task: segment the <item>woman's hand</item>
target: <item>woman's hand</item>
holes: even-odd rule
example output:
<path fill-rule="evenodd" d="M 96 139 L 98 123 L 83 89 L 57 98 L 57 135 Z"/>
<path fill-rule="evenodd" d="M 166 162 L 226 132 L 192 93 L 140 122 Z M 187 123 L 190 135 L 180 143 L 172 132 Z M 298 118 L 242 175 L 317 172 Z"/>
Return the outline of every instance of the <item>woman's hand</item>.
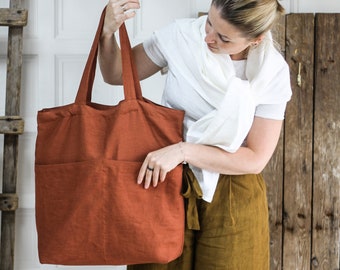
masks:
<path fill-rule="evenodd" d="M 110 84 L 117 85 L 122 85 L 122 68 L 121 53 L 120 48 L 117 42 L 114 34 L 126 20 L 135 16 L 134 9 L 138 9 L 140 6 L 139 0 L 109 0 L 107 5 L 103 29 L 101 35 L 99 47 L 99 56 L 98 54 L 99 63 L 102 75 L 105 82 Z M 138 55 L 135 55 L 135 62 L 137 65 L 140 61 Z"/>
<path fill-rule="evenodd" d="M 111 35 L 116 32 L 119 28 L 126 20 L 131 18 L 135 16 L 135 14 L 136 14 L 134 10 L 140 8 L 140 4 L 139 0 L 109 0 L 106 11 L 106 13 L 103 30 L 103 35 Z"/>
<path fill-rule="evenodd" d="M 159 183 L 164 181 L 167 173 L 173 169 L 179 164 L 185 161 L 196 167 L 210 171 L 217 172 L 221 174 L 237 175 L 244 174 L 257 174 L 261 172 L 273 154 L 281 133 L 282 120 L 277 120 L 267 119 L 259 117 L 255 117 L 252 127 L 247 137 L 247 146 L 242 146 L 234 153 L 230 153 L 218 147 L 185 142 L 181 142 L 161 149 L 148 154 L 141 167 L 137 180 L 139 185 L 144 182 L 144 187 L 147 188 L 152 184 L 155 188 Z"/>
<path fill-rule="evenodd" d="M 152 182 L 152 186 L 155 187 L 157 186 L 159 182 L 163 182 L 165 180 L 167 173 L 173 169 L 179 164 L 185 161 L 185 158 L 182 146 L 182 142 L 162 148 L 156 151 L 150 152 L 145 159 L 142 165 L 138 176 L 137 183 L 141 185 L 144 181 L 144 188 L 149 188 Z"/>

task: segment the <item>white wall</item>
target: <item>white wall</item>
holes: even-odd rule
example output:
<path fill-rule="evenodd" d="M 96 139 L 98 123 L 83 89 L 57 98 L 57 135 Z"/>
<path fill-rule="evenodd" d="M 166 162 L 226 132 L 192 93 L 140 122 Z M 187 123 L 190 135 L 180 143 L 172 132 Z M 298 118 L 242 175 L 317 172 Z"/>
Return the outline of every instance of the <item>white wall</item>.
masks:
<path fill-rule="evenodd" d="M 340 1 L 338 0 L 290 0 L 290 4 L 291 8 L 290 11 L 294 13 L 339 13 L 340 11 Z"/>
<path fill-rule="evenodd" d="M 315 12 L 324 13 L 322 12 L 329 13 L 340 13 L 340 1 L 338 0 L 279 0 L 280 3 L 285 7 L 287 12 L 290 13 L 317 13 Z M 211 0 L 196 0 L 196 4 L 198 8 L 199 11 L 205 10 L 208 6 L 209 8 L 210 1 Z"/>

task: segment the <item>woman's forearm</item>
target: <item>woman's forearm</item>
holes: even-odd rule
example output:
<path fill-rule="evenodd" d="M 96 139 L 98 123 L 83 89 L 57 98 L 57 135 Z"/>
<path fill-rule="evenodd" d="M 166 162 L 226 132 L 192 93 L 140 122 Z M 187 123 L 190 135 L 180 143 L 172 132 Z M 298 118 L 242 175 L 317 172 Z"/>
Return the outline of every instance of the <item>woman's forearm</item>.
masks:
<path fill-rule="evenodd" d="M 107 83 L 115 85 L 122 85 L 122 68 L 121 53 L 114 34 L 103 34 L 100 39 L 99 49 L 99 53 L 98 58 L 101 71 L 104 81 Z"/>
<path fill-rule="evenodd" d="M 187 162 L 195 166 L 200 168 L 218 172 L 224 174 L 256 174 L 262 171 L 270 159 L 275 149 L 280 136 L 282 121 L 280 120 L 273 120 L 255 117 L 253 125 L 247 137 L 247 147 L 241 147 L 234 153 L 230 153 L 216 147 L 196 144 L 184 143 L 182 145 L 184 155 Z"/>
<path fill-rule="evenodd" d="M 268 161 L 267 157 L 258 153 L 247 147 L 240 147 L 235 153 L 231 153 L 227 152 L 220 148 L 211 146 L 196 144 L 186 143 L 182 143 L 183 154 L 186 162 L 193 165 L 193 166 L 211 171 L 214 171 L 223 174 L 237 175 L 246 174 L 256 174 L 261 172 L 265 166 Z"/>
<path fill-rule="evenodd" d="M 235 175 L 252 174 L 256 174 L 260 173 L 267 162 L 261 154 L 255 152 L 248 148 L 242 147 L 234 153 L 229 153 L 219 148 L 212 146 L 184 142 L 180 142 L 149 153 L 143 163 L 139 172 L 137 183 L 141 185 L 144 181 L 144 188 L 149 188 L 150 185 L 157 186 L 158 182 L 162 182 L 166 179 L 166 174 L 178 165 L 179 163 L 186 162 L 196 167 L 210 171 L 216 172 L 222 174 Z M 148 168 L 152 168 L 152 174 L 148 173 Z"/>
<path fill-rule="evenodd" d="M 276 147 L 280 134 L 282 124 L 282 120 L 273 120 L 255 117 L 252 127 L 247 137 L 247 146 L 239 148 L 234 154 L 217 147 L 186 142 L 182 142 L 165 147 L 149 153 L 146 157 L 141 167 L 138 177 L 138 183 L 140 184 L 144 181 L 144 185 L 147 189 L 152 182 L 155 187 L 158 181 L 164 181 L 166 174 L 178 165 L 184 161 L 196 167 L 210 171 L 213 171 L 222 174 L 236 175 L 251 174 L 258 174 L 263 170 L 271 157 Z M 148 167 L 153 169 L 153 174 L 147 174 Z"/>

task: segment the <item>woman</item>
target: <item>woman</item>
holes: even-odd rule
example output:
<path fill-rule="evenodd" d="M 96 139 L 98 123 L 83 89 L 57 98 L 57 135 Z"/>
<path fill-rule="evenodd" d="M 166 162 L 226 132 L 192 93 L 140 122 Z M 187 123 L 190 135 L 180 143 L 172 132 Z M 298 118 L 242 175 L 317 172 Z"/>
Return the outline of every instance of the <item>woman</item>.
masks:
<path fill-rule="evenodd" d="M 167 27 L 155 32 L 150 39 L 133 48 L 134 55 L 140 79 L 146 78 L 167 66 L 169 70 L 163 96 L 164 105 L 185 111 L 184 128 L 184 142 L 169 146 L 148 154 L 140 170 L 137 182 L 146 188 L 155 187 L 164 180 L 167 173 L 180 163 L 187 163 L 184 175 L 185 185 L 192 185 L 195 191 L 191 194 L 183 193 L 188 199 L 186 239 L 182 256 L 167 265 L 152 264 L 128 266 L 128 269 L 169 270 L 250 269 L 269 270 L 269 247 L 268 214 L 265 184 L 260 173 L 270 159 L 279 139 L 286 103 L 290 100 L 291 92 L 288 66 L 275 48 L 271 39 L 270 30 L 276 19 L 284 10 L 277 0 L 213 0 L 208 15 L 195 19 L 178 20 Z M 100 46 L 99 61 L 104 80 L 111 84 L 122 84 L 120 51 L 113 35 L 125 20 L 132 18 L 136 14 L 131 10 L 139 8 L 139 0 L 109 0 Z"/>

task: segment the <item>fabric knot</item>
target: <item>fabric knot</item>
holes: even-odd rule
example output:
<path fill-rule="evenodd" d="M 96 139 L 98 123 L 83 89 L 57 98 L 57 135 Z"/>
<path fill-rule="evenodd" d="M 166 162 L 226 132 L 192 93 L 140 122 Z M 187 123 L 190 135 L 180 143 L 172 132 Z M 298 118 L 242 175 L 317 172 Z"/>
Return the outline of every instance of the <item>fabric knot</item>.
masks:
<path fill-rule="evenodd" d="M 196 200 L 198 199 L 202 199 L 203 194 L 198 182 L 192 171 L 187 167 L 189 166 L 185 166 L 183 173 L 183 190 L 182 194 L 187 200 L 186 211 L 186 215 L 187 225 L 189 229 L 195 230 L 199 230 L 200 228 L 199 220 L 198 215 L 197 204 Z"/>

